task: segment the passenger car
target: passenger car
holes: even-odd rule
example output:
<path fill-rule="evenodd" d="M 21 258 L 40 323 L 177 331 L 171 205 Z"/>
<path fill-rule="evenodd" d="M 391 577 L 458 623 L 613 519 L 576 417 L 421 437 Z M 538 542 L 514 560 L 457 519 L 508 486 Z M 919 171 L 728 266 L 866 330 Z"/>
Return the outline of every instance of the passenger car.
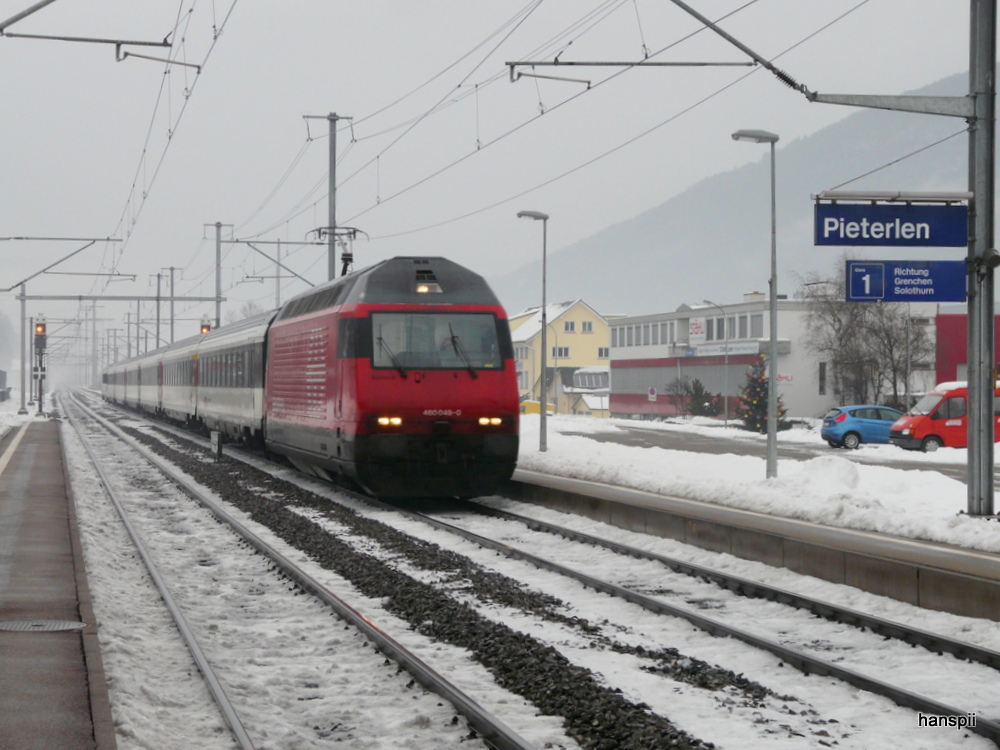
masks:
<path fill-rule="evenodd" d="M 904 415 L 901 411 L 886 406 L 872 405 L 851 405 L 833 408 L 824 416 L 821 435 L 831 447 L 858 448 L 861 443 L 888 443 L 890 429 L 896 420 Z"/>

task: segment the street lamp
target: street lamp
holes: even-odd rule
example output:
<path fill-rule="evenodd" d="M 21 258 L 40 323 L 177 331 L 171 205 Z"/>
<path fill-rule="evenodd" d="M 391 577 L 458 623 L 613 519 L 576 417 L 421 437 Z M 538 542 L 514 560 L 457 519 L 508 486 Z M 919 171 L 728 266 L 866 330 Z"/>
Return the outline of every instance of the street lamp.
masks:
<path fill-rule="evenodd" d="M 776 230 L 775 163 L 775 144 L 779 139 L 779 135 L 763 130 L 740 130 L 732 134 L 733 140 L 757 143 L 768 143 L 770 147 L 771 230 L 771 248 L 769 288 L 770 294 L 770 342 L 768 374 L 768 414 L 767 439 L 766 478 L 777 477 L 777 310 Z"/>
<path fill-rule="evenodd" d="M 728 326 L 725 312 L 721 306 L 705 298 L 704 303 L 711 305 L 719 310 L 723 320 L 724 342 L 723 340 L 724 354 L 724 387 L 723 391 L 724 397 L 724 426 L 728 428 L 728 367 L 729 363 L 728 352 Z"/>
<path fill-rule="evenodd" d="M 544 453 L 547 449 L 546 421 L 547 413 L 547 337 L 546 288 L 547 222 L 549 215 L 535 211 L 521 211 L 516 215 L 520 218 L 527 218 L 543 221 L 542 272 L 541 332 L 541 347 L 542 351 L 541 364 L 541 378 L 542 384 L 540 402 L 540 426 L 539 451 Z"/>

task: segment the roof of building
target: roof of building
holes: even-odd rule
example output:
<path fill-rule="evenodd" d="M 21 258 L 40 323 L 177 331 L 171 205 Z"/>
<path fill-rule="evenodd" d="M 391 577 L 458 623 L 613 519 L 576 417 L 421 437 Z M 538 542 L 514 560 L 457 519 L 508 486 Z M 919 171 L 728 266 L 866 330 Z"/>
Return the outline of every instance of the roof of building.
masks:
<path fill-rule="evenodd" d="M 581 397 L 589 410 L 593 411 L 608 410 L 609 408 L 609 396 L 605 395 L 594 395 L 586 394 Z"/>
<path fill-rule="evenodd" d="M 541 317 L 542 309 L 540 305 L 536 307 L 528 308 L 517 314 L 509 317 L 512 333 L 512 340 L 516 343 L 529 341 L 540 333 L 542 325 Z M 605 318 L 580 298 L 568 301 L 546 304 L 546 318 L 549 325 L 577 305 L 582 305 L 586 307 L 597 316 L 603 319 Z"/>

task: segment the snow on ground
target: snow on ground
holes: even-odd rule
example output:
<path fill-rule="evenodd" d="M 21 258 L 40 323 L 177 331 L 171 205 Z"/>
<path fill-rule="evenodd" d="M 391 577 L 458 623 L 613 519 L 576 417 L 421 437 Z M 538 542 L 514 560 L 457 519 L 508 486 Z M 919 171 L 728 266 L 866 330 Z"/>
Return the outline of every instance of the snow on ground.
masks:
<path fill-rule="evenodd" d="M 720 420 L 699 419 L 680 422 L 639 422 L 556 415 L 547 418 L 547 452 L 539 452 L 539 416 L 522 414 L 519 468 L 612 484 L 835 526 L 949 543 L 992 552 L 1000 552 L 1000 523 L 967 516 L 967 485 L 933 470 L 932 464 L 966 464 L 968 450 L 943 448 L 932 455 L 906 451 L 890 445 L 865 445 L 852 453 L 828 448 L 819 435 L 819 427 L 794 429 L 778 433 L 778 444 L 812 444 L 830 453 L 804 461 L 779 458 L 777 478 L 766 479 L 765 458 L 730 454 L 710 454 L 654 448 L 631 447 L 563 433 L 590 433 L 614 432 L 630 425 L 647 429 L 680 430 L 718 437 L 719 441 L 766 440 L 765 436 L 723 426 Z M 877 465 L 880 460 L 903 460 L 913 464 L 913 469 L 898 469 Z"/>
<path fill-rule="evenodd" d="M 631 425 L 651 429 L 676 430 L 715 436 L 721 441 L 764 440 L 762 436 L 722 427 L 716 420 L 690 420 L 677 424 L 607 420 L 557 415 L 548 420 L 548 452 L 538 452 L 538 416 L 523 416 L 520 464 L 522 468 L 612 483 L 835 525 L 937 540 L 1000 552 L 1000 524 L 962 515 L 967 501 L 964 483 L 945 477 L 932 468 L 932 463 L 964 464 L 967 451 L 944 449 L 931 456 L 905 453 L 890 446 L 865 446 L 851 453 L 827 449 L 815 427 L 779 433 L 779 444 L 814 444 L 826 455 L 806 460 L 779 459 L 778 478 L 765 479 L 765 459 L 731 454 L 714 455 L 662 449 L 629 447 L 564 433 L 593 434 L 620 430 Z M 954 731 L 912 730 L 909 716 L 887 719 L 884 726 L 871 727 L 844 746 L 887 747 L 904 735 L 909 746 L 933 749 L 949 746 L 986 747 L 989 742 Z M 995 624 L 923 611 L 887 599 L 882 605 L 888 617 L 915 621 L 987 645 L 994 645 Z M 38 417 L 30 405 L 28 415 L 17 415 L 17 401 L 0 402 L 0 432 Z M 733 738 L 716 736 L 726 747 L 771 747 L 763 738 Z M 680 709 L 677 695 L 672 695 L 673 706 L 683 723 L 713 722 L 713 716 L 698 717 Z M 870 595 L 853 591 L 856 607 L 881 612 Z M 903 458 L 913 465 L 911 469 L 895 469 L 878 465 L 879 461 Z M 733 663 L 750 674 L 756 671 L 752 663 L 733 657 Z M 764 567 L 759 564 L 732 559 L 737 573 L 747 575 L 740 566 Z M 827 594 L 835 585 L 817 581 L 812 584 Z M 770 572 L 788 587 L 787 571 Z M 689 550 L 696 563 L 709 552 Z M 669 540 L 652 540 L 650 546 L 677 545 Z M 992 689 L 992 683 L 981 686 L 984 696 Z M 616 530 L 627 542 L 635 536 Z"/>
<path fill-rule="evenodd" d="M 905 451 L 890 445 L 863 445 L 855 452 L 829 449 L 819 435 L 819 425 L 779 432 L 778 445 L 811 444 L 830 454 L 802 461 L 779 458 L 777 478 L 765 479 L 765 458 L 625 446 L 562 433 L 610 433 L 631 425 L 649 429 L 684 431 L 715 437 L 722 441 L 765 441 L 765 436 L 737 429 L 732 422 L 727 430 L 720 420 L 701 418 L 672 422 L 614 420 L 552 414 L 547 420 L 547 452 L 539 452 L 539 415 L 522 415 L 519 468 L 607 483 L 831 525 L 930 540 L 1000 553 L 1000 523 L 967 516 L 967 485 L 935 471 L 933 464 L 965 465 L 967 450 L 943 448 L 933 454 Z M 0 431 L 35 417 L 36 406 L 28 406 L 29 415 L 17 415 L 19 404 L 15 393 L 10 401 L 0 402 Z M 898 469 L 877 465 L 881 460 L 906 461 L 913 469 Z"/>

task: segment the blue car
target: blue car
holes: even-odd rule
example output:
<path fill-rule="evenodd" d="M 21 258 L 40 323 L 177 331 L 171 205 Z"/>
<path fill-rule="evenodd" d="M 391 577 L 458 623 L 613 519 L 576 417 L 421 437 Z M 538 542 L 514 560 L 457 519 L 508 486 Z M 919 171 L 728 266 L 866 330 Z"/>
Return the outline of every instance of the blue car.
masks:
<path fill-rule="evenodd" d="M 842 447 L 855 450 L 862 443 L 889 443 L 890 426 L 904 414 L 900 411 L 889 407 L 873 405 L 853 405 L 833 408 L 824 416 L 821 436 L 833 447 Z"/>

